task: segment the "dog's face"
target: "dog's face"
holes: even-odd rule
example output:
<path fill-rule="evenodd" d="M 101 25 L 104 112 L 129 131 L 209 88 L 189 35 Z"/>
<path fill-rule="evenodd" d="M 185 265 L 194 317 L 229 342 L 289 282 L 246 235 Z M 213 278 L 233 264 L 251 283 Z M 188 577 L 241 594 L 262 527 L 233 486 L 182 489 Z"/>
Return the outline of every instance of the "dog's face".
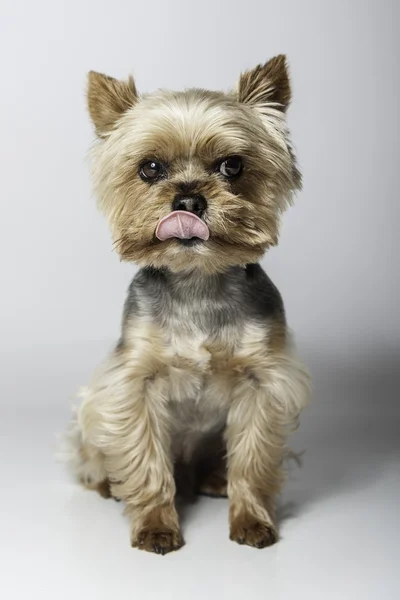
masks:
<path fill-rule="evenodd" d="M 122 82 L 97 73 L 90 73 L 88 95 L 89 109 L 99 139 L 93 151 L 93 174 L 95 191 L 101 208 L 109 220 L 116 248 L 122 259 L 136 262 L 141 266 L 167 267 L 174 271 L 199 269 L 207 273 L 222 272 L 230 266 L 256 262 L 268 247 L 277 243 L 280 213 L 285 209 L 294 191 L 300 187 L 300 174 L 297 170 L 285 120 L 285 112 L 290 100 L 290 90 L 284 56 L 279 56 L 241 76 L 236 93 L 226 94 L 195 89 L 176 93 L 163 91 L 142 97 L 138 96 L 133 80 Z"/>

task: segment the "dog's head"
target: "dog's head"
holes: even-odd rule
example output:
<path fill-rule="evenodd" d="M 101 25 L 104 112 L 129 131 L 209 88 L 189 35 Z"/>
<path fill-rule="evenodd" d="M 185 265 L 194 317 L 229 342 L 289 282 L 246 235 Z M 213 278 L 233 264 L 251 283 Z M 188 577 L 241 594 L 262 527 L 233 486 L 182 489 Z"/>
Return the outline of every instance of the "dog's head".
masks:
<path fill-rule="evenodd" d="M 132 77 L 126 83 L 94 72 L 89 73 L 88 105 L 98 138 L 93 150 L 93 169 L 94 187 L 101 209 L 109 219 L 115 246 L 122 259 L 153 267 L 167 267 L 174 271 L 198 269 L 208 273 L 221 272 L 234 265 L 244 265 L 258 260 L 268 247 L 277 244 L 280 215 L 301 183 L 287 129 L 285 113 L 290 100 L 290 88 L 284 56 L 277 56 L 265 64 L 241 75 L 236 91 L 228 94 L 195 89 L 182 92 L 161 91 L 139 97 Z"/>

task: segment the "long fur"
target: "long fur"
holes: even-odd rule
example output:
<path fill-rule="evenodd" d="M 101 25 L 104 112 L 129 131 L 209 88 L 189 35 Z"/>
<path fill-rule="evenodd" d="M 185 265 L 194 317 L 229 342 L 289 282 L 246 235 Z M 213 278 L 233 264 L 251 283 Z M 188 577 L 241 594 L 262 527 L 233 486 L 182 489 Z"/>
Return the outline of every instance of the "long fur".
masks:
<path fill-rule="evenodd" d="M 130 519 L 132 545 L 162 554 L 183 545 L 175 503 L 177 466 L 185 465 L 207 475 L 207 484 L 199 482 L 197 489 L 221 495 L 227 490 L 230 501 L 230 535 L 233 540 L 260 548 L 277 541 L 274 502 L 284 479 L 282 462 L 287 450 L 287 439 L 310 395 L 309 375 L 293 349 L 280 294 L 256 262 L 267 249 L 277 243 L 280 216 L 301 184 L 284 114 L 291 94 L 283 56 L 264 65 L 242 75 L 236 92 L 227 95 L 201 90 L 157 93 L 140 98 L 132 79 L 125 83 L 94 73 L 90 74 L 89 108 L 99 138 L 93 150 L 93 180 L 100 207 L 109 220 L 116 248 L 123 259 L 137 262 L 142 268 L 132 282 L 125 305 L 121 337 L 115 349 L 95 373 L 67 433 L 64 456 L 76 476 L 86 487 L 104 489 L 105 483 L 113 496 L 124 501 Z M 187 247 L 172 239 L 160 243 L 153 234 L 159 220 L 170 212 L 175 193 L 202 194 L 208 202 L 204 219 L 212 234 L 207 242 Z M 168 179 L 149 185 L 137 175 L 141 161 L 151 158 L 163 161 L 168 169 Z M 231 155 L 240 155 L 244 162 L 243 175 L 235 181 L 226 181 L 214 170 L 215 162 Z M 205 465 L 218 455 L 218 465 L 206 473 Z"/>

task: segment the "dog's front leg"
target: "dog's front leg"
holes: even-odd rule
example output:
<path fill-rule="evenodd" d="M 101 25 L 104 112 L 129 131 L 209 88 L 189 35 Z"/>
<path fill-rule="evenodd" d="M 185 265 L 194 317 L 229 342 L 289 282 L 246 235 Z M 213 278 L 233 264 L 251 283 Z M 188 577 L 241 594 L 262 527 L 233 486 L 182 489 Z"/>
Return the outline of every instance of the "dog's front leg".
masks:
<path fill-rule="evenodd" d="M 143 382 L 141 394 L 137 395 L 132 407 L 131 428 L 126 437 L 126 445 L 121 452 L 110 459 L 110 465 L 115 480 L 121 483 L 114 483 L 111 488 L 114 495 L 123 499 L 126 504 L 126 512 L 131 520 L 131 542 L 134 547 L 163 554 L 181 547 L 183 542 L 180 532 L 177 512 L 175 506 L 175 485 L 171 452 L 169 421 L 166 407 L 167 395 L 166 382 L 155 375 Z"/>
<path fill-rule="evenodd" d="M 105 458 L 105 466 L 111 485 L 111 495 L 124 501 L 131 525 L 131 542 L 134 547 L 162 554 L 178 549 L 183 544 L 174 502 L 175 488 L 171 450 L 168 405 L 168 376 L 165 365 L 148 355 L 134 361 L 128 352 L 116 352 L 107 363 L 89 391 L 81 411 L 83 424 L 90 443 L 101 450 Z"/>
<path fill-rule="evenodd" d="M 309 376 L 302 364 L 288 355 L 282 355 L 274 361 L 266 361 L 265 367 L 258 365 L 254 368 L 247 366 L 234 389 L 231 407 L 228 416 L 225 435 L 228 455 L 228 494 L 230 501 L 230 538 L 239 543 L 261 548 L 275 543 L 278 537 L 275 521 L 275 499 L 281 487 L 283 478 L 282 463 L 286 450 L 286 439 L 288 434 L 296 425 L 299 413 L 308 400 L 309 394 Z"/>

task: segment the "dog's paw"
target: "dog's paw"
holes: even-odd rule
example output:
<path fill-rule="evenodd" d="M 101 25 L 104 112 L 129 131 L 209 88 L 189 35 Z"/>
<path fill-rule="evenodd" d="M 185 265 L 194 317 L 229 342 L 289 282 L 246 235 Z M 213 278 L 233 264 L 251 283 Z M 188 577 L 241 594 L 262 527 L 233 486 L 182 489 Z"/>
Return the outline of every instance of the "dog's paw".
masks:
<path fill-rule="evenodd" d="M 238 517 L 231 525 L 230 535 L 230 539 L 240 544 L 248 545 L 257 548 L 264 548 L 272 545 L 278 541 L 278 535 L 276 530 L 271 523 L 261 522 L 254 519 Z"/>
<path fill-rule="evenodd" d="M 227 482 L 225 477 L 220 474 L 216 472 L 212 472 L 204 478 L 200 485 L 198 492 L 201 495 L 217 498 L 227 498 Z"/>
<path fill-rule="evenodd" d="M 93 482 L 88 478 L 84 479 L 86 480 L 81 479 L 81 483 L 86 489 L 96 491 L 102 498 L 107 499 L 112 498 L 118 502 L 121 500 L 112 494 L 110 480 L 106 479 L 100 482 Z"/>
<path fill-rule="evenodd" d="M 170 529 L 166 527 L 162 527 L 152 528 L 154 529 L 145 529 L 139 532 L 136 540 L 132 542 L 132 546 L 150 552 L 163 555 L 176 550 L 182 547 L 184 543 L 183 539 L 179 531 Z"/>
<path fill-rule="evenodd" d="M 112 497 L 110 485 L 108 479 L 107 479 L 103 481 L 97 484 L 97 485 L 94 489 L 98 492 L 100 496 L 106 499 L 110 498 Z"/>

